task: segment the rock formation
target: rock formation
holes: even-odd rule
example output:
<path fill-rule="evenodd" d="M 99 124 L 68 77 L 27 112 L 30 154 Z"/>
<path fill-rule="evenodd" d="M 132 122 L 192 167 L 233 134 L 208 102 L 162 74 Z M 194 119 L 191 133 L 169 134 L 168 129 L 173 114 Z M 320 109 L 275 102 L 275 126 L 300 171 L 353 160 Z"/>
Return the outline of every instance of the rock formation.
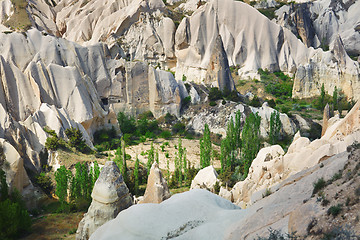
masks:
<path fill-rule="evenodd" d="M 19 33 L 0 34 L 1 46 L 0 66 L 2 75 L 0 87 L 0 138 L 4 139 L 14 147 L 23 160 L 24 166 L 32 171 L 39 171 L 41 167 L 38 154 L 43 148 L 48 134 L 42 129 L 47 126 L 55 131 L 59 137 L 65 138 L 65 129 L 72 127 L 80 129 L 88 145 L 92 147 L 91 138 L 94 131 L 98 128 L 116 123 L 116 113 L 121 110 L 133 114 L 151 110 L 156 117 L 169 113 L 179 116 L 182 98 L 188 95 L 182 82 L 177 82 L 171 73 L 156 69 L 143 62 L 128 62 L 123 59 L 113 59 L 106 45 L 100 44 L 84 47 L 60 38 L 53 37 L 33 29 L 23 34 Z"/>
<path fill-rule="evenodd" d="M 215 182 L 219 182 L 217 173 L 213 166 L 208 166 L 208 167 L 201 169 L 194 178 L 191 183 L 191 185 L 190 189 L 206 189 L 210 191 L 214 192 L 214 185 L 217 183 Z"/>
<path fill-rule="evenodd" d="M 222 39 L 220 35 L 216 38 L 215 42 L 210 59 L 209 66 L 208 66 L 205 78 L 204 83 L 212 86 L 213 87 L 218 87 L 221 91 L 225 91 L 230 92 L 235 90 L 235 85 L 233 80 L 231 74 L 229 67 L 226 53 L 224 48 Z"/>
<path fill-rule="evenodd" d="M 346 151 L 347 147 L 355 141 L 360 141 L 360 136 L 358 120 L 360 112 L 360 102 L 358 102 L 348 114 L 345 118 L 340 120 L 336 117 L 329 119 L 327 129 L 325 133 L 322 137 L 311 142 L 308 138 L 302 137 L 297 133 L 288 149 L 288 151 L 285 155 L 280 146 L 273 146 L 261 149 L 250 167 L 248 177 L 243 181 L 237 183 L 232 190 L 234 201 L 243 206 L 254 203 L 261 198 L 266 188 L 273 186 L 281 182 L 288 177 L 301 171 L 310 168 L 335 155 Z"/>
<path fill-rule="evenodd" d="M 331 116 L 329 104 L 326 104 L 326 105 L 323 112 L 323 116 L 322 131 L 321 136 L 323 136 L 324 135 L 326 131 L 328 126 L 328 122 Z"/>
<path fill-rule="evenodd" d="M 165 200 L 169 198 L 170 198 L 170 193 L 166 181 L 163 177 L 161 171 L 158 166 L 159 165 L 155 162 L 154 162 L 151 168 L 150 173 L 148 177 L 147 185 L 144 197 L 139 203 L 160 203 Z"/>
<path fill-rule="evenodd" d="M 120 172 L 116 164 L 108 160 L 100 173 L 98 180 L 96 181 L 91 195 L 92 201 L 88 211 L 80 222 L 76 234 L 76 240 L 87 240 L 95 230 L 107 222 L 115 218 L 122 210 L 126 209 L 132 205 L 132 198 Z"/>
<path fill-rule="evenodd" d="M 298 32 L 304 42 L 304 43 L 312 44 L 307 46 L 327 48 L 339 35 L 343 40 L 346 51 L 351 55 L 356 56 L 360 54 L 360 46 L 355 43 L 360 41 L 360 34 L 357 30 L 358 22 L 358 10 L 360 3 L 356 1 L 324 1 L 318 0 L 316 1 L 309 1 L 305 3 L 286 5 L 276 11 L 277 17 L 277 23 L 290 29 L 294 33 Z M 306 38 L 303 38 L 304 35 L 299 32 L 301 31 L 305 32 Z"/>

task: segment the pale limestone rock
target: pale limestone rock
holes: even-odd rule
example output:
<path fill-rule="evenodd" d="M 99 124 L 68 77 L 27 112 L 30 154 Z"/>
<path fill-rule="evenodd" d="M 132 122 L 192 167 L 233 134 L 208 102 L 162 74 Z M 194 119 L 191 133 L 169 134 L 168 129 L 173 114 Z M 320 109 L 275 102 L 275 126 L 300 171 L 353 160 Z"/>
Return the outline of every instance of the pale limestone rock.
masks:
<path fill-rule="evenodd" d="M 160 203 L 165 200 L 169 198 L 170 198 L 170 194 L 166 180 L 163 177 L 161 171 L 158 166 L 159 165 L 155 162 L 154 162 L 151 168 L 150 173 L 148 177 L 147 185 L 144 197 L 139 203 Z"/>
<path fill-rule="evenodd" d="M 84 217 L 80 222 L 76 234 L 76 239 L 88 239 L 95 230 L 105 223 L 115 218 L 118 214 L 118 213 L 132 205 L 132 198 L 120 172 L 116 164 L 112 161 L 108 161 L 102 169 L 98 179 L 95 183 L 91 196 L 92 196 L 92 202 L 87 212 Z"/>
<path fill-rule="evenodd" d="M 221 186 L 220 189 L 219 193 L 218 195 L 232 202 L 233 202 L 233 195 L 231 191 L 230 191 L 226 188 Z"/>
<path fill-rule="evenodd" d="M 200 103 L 201 99 L 198 93 L 194 87 L 192 85 L 189 93 L 190 98 L 191 96 L 191 102 L 192 104 L 196 104 Z"/>
<path fill-rule="evenodd" d="M 192 180 L 190 189 L 206 189 L 211 191 L 214 192 L 214 184 L 215 186 L 216 182 L 219 182 L 217 173 L 213 166 L 208 166 L 208 167 L 201 169 L 197 174 L 193 180 Z"/>

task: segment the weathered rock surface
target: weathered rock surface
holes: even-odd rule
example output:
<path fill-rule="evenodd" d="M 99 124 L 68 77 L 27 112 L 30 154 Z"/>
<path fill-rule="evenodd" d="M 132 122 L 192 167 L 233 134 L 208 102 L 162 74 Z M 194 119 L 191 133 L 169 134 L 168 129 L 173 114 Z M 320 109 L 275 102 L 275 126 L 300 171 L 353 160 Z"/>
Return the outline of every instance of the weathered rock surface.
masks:
<path fill-rule="evenodd" d="M 68 40 L 87 45 L 95 44 L 99 42 L 103 42 L 107 43 L 111 52 L 115 55 L 119 55 L 130 60 L 146 60 L 155 64 L 158 62 L 172 61 L 174 57 L 174 40 L 175 26 L 173 22 L 170 18 L 164 17 L 163 11 L 165 6 L 162 0 L 142 0 L 130 1 L 126 0 L 118 1 L 114 0 L 103 2 L 99 5 L 99 1 L 95 0 L 88 1 L 84 0 L 71 4 L 66 0 L 57 1 L 56 5 L 44 0 L 34 0 L 29 6 L 30 15 L 36 27 L 40 30 L 44 30 L 54 35 L 59 36 Z"/>
<path fill-rule="evenodd" d="M 171 197 L 166 180 L 164 179 L 157 163 L 155 162 L 154 162 L 151 168 L 150 173 L 148 177 L 147 186 L 145 191 L 144 198 L 138 203 L 160 203 L 165 200 Z"/>
<path fill-rule="evenodd" d="M 339 36 L 343 39 L 345 48 L 348 53 L 356 56 L 360 54 L 360 48 L 359 44 L 355 44 L 360 41 L 360 33 L 357 29 L 358 24 L 358 9 L 360 5 L 359 1 L 307 1 L 306 3 L 287 5 L 276 11 L 278 17 L 277 22 L 281 25 L 291 29 L 294 34 L 298 33 L 302 39 L 304 43 L 310 44 L 308 46 L 318 47 L 320 44 L 324 47 L 329 45 Z"/>
<path fill-rule="evenodd" d="M 217 173 L 213 166 L 209 166 L 200 170 L 194 178 L 191 183 L 191 185 L 190 189 L 206 189 L 211 191 L 214 192 L 214 185 L 217 183 L 215 182 L 219 182 Z"/>
<path fill-rule="evenodd" d="M 216 38 L 214 45 L 210 59 L 209 66 L 208 66 L 204 82 L 206 84 L 219 88 L 219 90 L 224 91 L 230 92 L 235 90 L 235 85 L 231 75 L 228 62 L 226 53 L 224 48 L 222 39 L 220 35 Z"/>
<path fill-rule="evenodd" d="M 329 104 L 326 104 L 326 105 L 323 112 L 323 116 L 322 131 L 321 136 L 323 136 L 325 134 L 326 130 L 328 127 L 328 122 L 331 116 Z"/>
<path fill-rule="evenodd" d="M 39 152 L 44 148 L 44 144 L 48 135 L 43 129 L 46 125 L 54 130 L 60 137 L 65 138 L 64 130 L 70 127 L 80 128 L 88 145 L 92 147 L 91 138 L 93 132 L 98 128 L 116 123 L 116 113 L 121 110 L 133 114 L 151 110 L 156 117 L 169 113 L 179 116 L 181 100 L 187 93 L 182 82 L 177 82 L 171 73 L 155 69 L 145 63 L 139 62 L 129 63 L 122 59 L 113 59 L 106 45 L 100 44 L 84 47 L 60 38 L 56 38 L 33 29 L 25 33 L 12 33 L 8 34 L 0 33 L 0 66 L 2 75 L 0 87 L 0 138 L 4 139 L 14 147 L 21 157 L 26 168 L 35 171 L 40 170 Z"/>
<path fill-rule="evenodd" d="M 120 172 L 116 164 L 111 161 L 107 161 L 100 174 L 98 179 L 95 183 L 92 193 L 92 202 L 87 212 L 84 217 L 80 222 L 76 234 L 76 240 L 88 239 L 94 231 L 105 223 L 115 218 L 122 210 L 126 209 L 132 205 L 132 198 Z"/>

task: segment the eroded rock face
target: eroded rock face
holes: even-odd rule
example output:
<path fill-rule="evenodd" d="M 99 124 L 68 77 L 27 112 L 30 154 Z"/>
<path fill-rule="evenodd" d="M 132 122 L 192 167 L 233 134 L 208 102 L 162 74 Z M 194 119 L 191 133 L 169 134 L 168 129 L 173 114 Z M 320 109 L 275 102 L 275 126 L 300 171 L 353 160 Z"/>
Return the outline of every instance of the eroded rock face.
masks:
<path fill-rule="evenodd" d="M 165 200 L 169 198 L 170 198 L 170 194 L 166 180 L 163 177 L 161 171 L 158 166 L 159 165 L 155 162 L 154 162 L 151 168 L 150 173 L 148 177 L 147 185 L 144 197 L 139 203 L 160 203 Z"/>
<path fill-rule="evenodd" d="M 112 161 L 108 161 L 101 171 L 98 179 L 95 184 L 91 195 L 93 199 L 88 211 L 80 222 L 76 234 L 76 240 L 82 240 L 89 239 L 92 233 L 103 224 L 115 218 L 118 214 L 118 213 L 132 205 L 132 198 L 120 172 L 116 164 Z"/>
<path fill-rule="evenodd" d="M 210 59 L 209 66 L 208 66 L 204 83 L 212 86 L 213 87 L 218 87 L 221 91 L 230 92 L 235 90 L 235 85 L 231 75 L 228 62 L 226 53 L 224 48 L 222 39 L 220 34 L 216 39 L 216 40 Z"/>
<path fill-rule="evenodd" d="M 304 3 L 293 5 L 285 5 L 276 11 L 277 17 L 277 23 L 290 29 L 295 34 L 298 32 L 304 42 L 310 46 L 316 47 L 330 45 L 339 35 L 343 40 L 346 51 L 351 55 L 356 56 L 360 54 L 360 48 L 358 43 L 360 38 L 360 34 L 358 30 L 358 9 L 360 5 L 359 1 L 324 1 L 318 0 L 316 1 L 308 1 Z M 301 33 L 301 28 L 305 34 L 308 37 L 304 38 Z M 299 28 L 299 23 L 303 23 L 304 27 Z"/>

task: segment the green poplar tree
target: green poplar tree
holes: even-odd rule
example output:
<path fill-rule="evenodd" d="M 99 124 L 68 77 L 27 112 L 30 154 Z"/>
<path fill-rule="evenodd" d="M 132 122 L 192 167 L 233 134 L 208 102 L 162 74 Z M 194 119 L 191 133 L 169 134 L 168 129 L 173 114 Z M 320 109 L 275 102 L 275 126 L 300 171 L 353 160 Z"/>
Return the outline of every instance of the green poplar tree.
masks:
<path fill-rule="evenodd" d="M 59 198 L 59 201 L 63 207 L 67 199 L 68 193 L 68 189 L 70 181 L 71 173 L 71 171 L 66 169 L 65 166 L 61 166 L 55 173 L 56 189 L 56 194 Z"/>
<path fill-rule="evenodd" d="M 211 165 L 212 159 L 212 145 L 211 141 L 210 132 L 208 124 L 205 124 L 203 133 L 203 137 L 200 141 L 200 160 L 201 168 L 204 168 Z"/>
<path fill-rule="evenodd" d="M 137 155 L 136 158 L 134 169 L 134 184 L 135 194 L 138 194 L 139 188 L 139 160 Z"/>
<path fill-rule="evenodd" d="M 333 102 L 334 110 L 337 110 L 338 108 L 338 90 L 336 86 L 334 87 L 333 98 Z"/>
<path fill-rule="evenodd" d="M 271 113 L 270 121 L 270 125 L 269 136 L 270 144 L 274 145 L 275 144 L 276 144 L 278 140 L 279 140 L 281 127 L 280 114 L 278 111 L 275 111 Z"/>
<path fill-rule="evenodd" d="M 93 180 L 94 184 L 95 184 L 95 183 L 98 178 L 100 174 L 100 169 L 99 165 L 97 161 L 95 161 L 94 164 L 94 182 Z"/>
<path fill-rule="evenodd" d="M 260 148 L 260 125 L 261 117 L 257 114 L 251 113 L 247 116 L 242 132 L 243 153 L 242 156 L 242 164 L 243 168 L 242 173 L 244 177 L 245 179 L 246 177 L 249 169 L 251 165 L 252 161 L 256 156 Z"/>
<path fill-rule="evenodd" d="M 153 144 L 153 142 L 151 142 L 151 146 L 149 151 L 148 152 L 147 170 L 147 171 L 148 176 L 150 174 L 150 170 L 152 165 L 155 160 L 155 152 Z"/>

